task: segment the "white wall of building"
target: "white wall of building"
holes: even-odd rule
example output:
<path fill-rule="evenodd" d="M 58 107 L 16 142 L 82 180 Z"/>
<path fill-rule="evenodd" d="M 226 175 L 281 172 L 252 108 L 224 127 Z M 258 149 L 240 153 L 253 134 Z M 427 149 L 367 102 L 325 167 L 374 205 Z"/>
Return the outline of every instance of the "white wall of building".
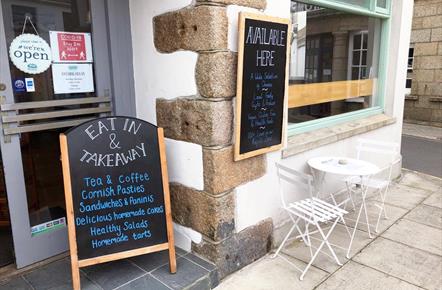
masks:
<path fill-rule="evenodd" d="M 148 121 L 156 123 L 155 110 L 155 98 L 174 98 L 182 96 L 193 95 L 197 93 L 194 76 L 197 53 L 181 51 L 169 54 L 157 53 L 153 43 L 152 18 L 156 15 L 181 8 L 191 4 L 191 1 L 182 0 L 166 1 L 151 1 L 131 0 L 130 4 L 134 57 L 135 86 L 137 102 L 137 116 Z M 331 154 L 353 157 L 357 138 L 366 138 L 389 141 L 400 142 L 401 138 L 403 101 L 406 65 L 411 23 L 412 0 L 394 1 L 390 51 L 390 62 L 387 82 L 386 111 L 388 115 L 396 117 L 396 123 L 392 125 L 296 155 L 281 161 L 296 169 L 308 172 L 306 161 L 312 157 Z M 274 163 L 281 160 L 281 151 L 267 154 L 267 172 L 265 176 L 236 188 L 236 229 L 239 231 L 269 217 L 273 218 L 276 227 L 286 218 L 280 209 L 280 202 Z M 203 189 L 202 146 L 185 142 L 167 140 L 169 179 L 197 189 Z M 239 11 L 257 12 L 257 10 L 233 5 L 227 8 L 229 23 L 228 41 L 230 50 L 237 51 L 237 23 Z M 267 0 L 266 15 L 290 18 L 290 0 Z"/>
<path fill-rule="evenodd" d="M 156 118 L 155 99 L 160 98 L 171 99 L 186 96 L 195 95 L 197 91 L 194 74 L 198 53 L 186 51 L 180 51 L 168 54 L 160 53 L 155 49 L 153 38 L 153 17 L 168 12 L 182 8 L 191 4 L 191 0 L 157 1 L 150 1 L 130 0 L 130 6 L 131 20 L 134 74 L 137 113 L 137 117 L 156 124 Z M 170 182 L 178 182 L 187 186 L 202 190 L 203 184 L 202 146 L 196 144 L 168 139 L 166 139 L 167 155 Z"/>

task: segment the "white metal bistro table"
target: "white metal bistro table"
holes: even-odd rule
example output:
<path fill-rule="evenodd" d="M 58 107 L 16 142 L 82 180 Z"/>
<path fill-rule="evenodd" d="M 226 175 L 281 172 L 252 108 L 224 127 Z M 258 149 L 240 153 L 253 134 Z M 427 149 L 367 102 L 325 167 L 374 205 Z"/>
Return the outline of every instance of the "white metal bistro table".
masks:
<path fill-rule="evenodd" d="M 316 157 L 308 160 L 308 165 L 313 169 L 321 173 L 322 173 L 318 181 L 321 185 L 324 179 L 325 174 L 327 173 L 346 176 L 359 176 L 361 180 L 361 194 L 362 202 L 359 208 L 358 214 L 347 251 L 347 258 L 349 258 L 351 248 L 362 211 L 364 209 L 367 224 L 369 237 L 372 238 L 370 231 L 370 227 L 368 219 L 368 214 L 365 202 L 367 192 L 367 188 L 362 181 L 371 177 L 370 176 L 380 171 L 379 167 L 369 162 L 362 160 L 345 157 L 327 156 L 322 157 Z"/>

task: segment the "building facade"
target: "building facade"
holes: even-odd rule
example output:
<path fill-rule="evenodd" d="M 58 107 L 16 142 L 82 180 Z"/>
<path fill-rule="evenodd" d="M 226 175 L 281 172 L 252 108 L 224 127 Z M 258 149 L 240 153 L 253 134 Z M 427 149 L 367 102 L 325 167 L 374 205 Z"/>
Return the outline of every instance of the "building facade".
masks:
<path fill-rule="evenodd" d="M 2 0 L 0 33 L 1 45 L 1 81 L 5 86 L 2 92 L 6 97 L 1 109 L 9 115 L 36 113 L 35 109 L 48 110 L 31 102 L 50 101 L 52 106 L 79 106 L 71 109 L 83 110 L 56 120 L 58 127 L 39 126 L 22 118 L 12 124 L 2 122 L 2 158 L 10 221 L 17 265 L 21 267 L 67 250 L 65 225 L 32 236 L 30 229 L 42 223 L 33 221 L 34 216 L 48 222 L 65 217 L 58 160 L 55 139 L 47 137 L 81 121 L 78 112 L 88 115 L 101 113 L 135 116 L 164 128 L 165 133 L 172 208 L 177 246 L 196 252 L 216 263 L 222 278 L 263 256 L 279 243 L 287 230 L 288 218 L 281 208 L 275 162 L 281 162 L 301 171 L 308 172 L 307 160 L 312 157 L 328 155 L 355 156 L 355 146 L 358 138 L 400 142 L 403 115 L 407 58 L 410 36 L 413 1 L 382 1 L 378 0 L 320 1 L 258 0 L 90 1 L 90 6 L 81 6 L 81 1 L 61 1 L 56 6 L 40 1 Z M 287 117 L 284 121 L 284 149 L 238 161 L 233 160 L 236 91 L 238 39 L 238 15 L 243 11 L 291 19 L 292 24 Z M 19 92 L 10 86 L 13 80 L 27 76 L 16 70 L 6 51 L 15 37 L 20 34 L 26 14 L 31 15 L 42 38 L 49 40 L 48 30 L 90 33 L 92 38 L 95 91 L 84 94 L 54 94 L 50 71 L 35 77 L 37 93 Z M 338 180 L 328 186 L 331 191 L 340 184 Z M 61 116 L 50 109 L 51 116 Z M 37 128 L 31 135 L 26 131 Z M 89 103 L 99 104 L 90 108 Z"/>
<path fill-rule="evenodd" d="M 415 6 L 413 16 L 411 40 L 409 51 L 406 83 L 407 93 L 405 97 L 405 102 L 404 117 L 406 122 L 442 127 L 442 21 L 442 1 L 415 1 Z"/>

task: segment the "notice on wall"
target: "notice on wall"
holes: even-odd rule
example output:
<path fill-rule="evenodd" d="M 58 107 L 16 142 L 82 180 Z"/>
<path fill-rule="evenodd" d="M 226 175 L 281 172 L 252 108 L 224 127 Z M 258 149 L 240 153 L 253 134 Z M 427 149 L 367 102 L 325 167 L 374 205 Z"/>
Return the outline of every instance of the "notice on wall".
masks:
<path fill-rule="evenodd" d="M 26 73 L 31 74 L 39 74 L 45 71 L 50 67 L 51 63 L 51 49 L 46 41 L 38 35 L 30 34 L 25 33 L 18 36 L 12 41 L 9 50 L 9 55 L 12 62 L 18 69 Z"/>
<path fill-rule="evenodd" d="M 93 62 L 93 55 L 92 50 L 91 37 L 90 33 L 63 32 L 61 31 L 50 31 L 50 42 L 52 50 L 52 58 L 54 63 L 65 62 L 72 62 L 76 63 L 83 62 Z"/>
<path fill-rule="evenodd" d="M 94 84 L 93 75 L 92 64 L 88 63 L 54 63 L 52 66 L 52 74 L 53 80 L 54 94 L 84 93 L 90 92 L 94 92 Z"/>
<path fill-rule="evenodd" d="M 290 32 L 290 20 L 286 19 L 271 17 L 259 14 L 241 13 L 239 23 L 237 90 L 236 114 L 237 118 L 235 126 L 235 160 L 240 160 L 282 148 L 285 124 L 284 117 L 287 113 L 288 69 L 288 60 Z"/>

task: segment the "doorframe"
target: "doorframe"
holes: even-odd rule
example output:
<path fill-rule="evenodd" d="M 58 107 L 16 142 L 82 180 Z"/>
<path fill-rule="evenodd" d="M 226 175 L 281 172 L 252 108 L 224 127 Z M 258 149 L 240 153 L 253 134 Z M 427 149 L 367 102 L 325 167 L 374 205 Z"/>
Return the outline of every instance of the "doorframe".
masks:
<path fill-rule="evenodd" d="M 111 96 L 113 101 L 113 113 L 119 115 L 136 116 L 136 108 L 133 69 L 133 61 L 129 1 L 95 0 L 90 2 L 92 21 L 92 40 L 94 44 L 101 43 L 107 47 L 93 45 L 95 62 L 93 63 L 101 66 L 94 69 L 107 73 L 95 74 L 96 96 Z M 21 268 L 68 250 L 67 227 L 32 237 L 30 223 L 20 144 L 20 139 L 18 134 L 8 136 L 9 140 L 5 143 L 5 137 L 3 133 L 3 125 L 0 119 L 0 141 L 4 170 L 4 174 L 13 239 L 16 267 Z M 14 103 L 14 99 L 9 64 L 8 48 L 6 43 L 3 8 L 0 4 L 0 81 L 6 85 L 6 89 L 0 93 L 6 103 Z"/>
<path fill-rule="evenodd" d="M 96 87 L 97 95 L 106 97 L 112 95 L 113 112 L 115 115 L 136 117 L 136 105 L 134 79 L 133 56 L 131 26 L 129 1 L 101 0 L 90 1 L 92 17 L 98 23 L 107 23 L 105 25 L 96 26 L 93 19 L 92 25 L 93 37 L 94 42 L 106 43 L 107 47 L 103 47 L 93 46 L 94 54 L 95 59 L 108 59 L 100 62 L 107 65 L 100 71 L 109 71 L 109 74 L 98 75 L 95 79 L 103 78 L 103 83 L 111 83 L 111 88 Z"/>

